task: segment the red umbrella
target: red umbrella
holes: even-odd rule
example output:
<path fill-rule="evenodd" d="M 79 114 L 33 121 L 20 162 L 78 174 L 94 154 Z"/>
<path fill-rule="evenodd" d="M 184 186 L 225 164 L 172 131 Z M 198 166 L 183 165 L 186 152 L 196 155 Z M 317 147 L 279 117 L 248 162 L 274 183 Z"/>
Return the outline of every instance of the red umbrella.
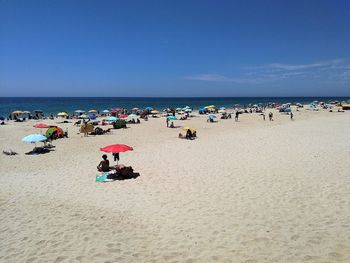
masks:
<path fill-rule="evenodd" d="M 117 111 L 122 111 L 124 109 L 122 108 L 117 108 L 113 110 Z"/>
<path fill-rule="evenodd" d="M 115 145 L 110 145 L 103 148 L 100 148 L 101 151 L 112 153 L 116 153 L 128 151 L 132 151 L 133 149 L 132 147 L 122 144 L 113 144 Z"/>
<path fill-rule="evenodd" d="M 125 114 L 119 114 L 118 117 L 121 118 L 127 118 L 129 116 Z"/>
<path fill-rule="evenodd" d="M 36 124 L 32 127 L 39 128 L 41 129 L 41 133 L 42 133 L 42 129 L 44 128 L 48 128 L 51 127 L 46 124 L 42 123 L 38 123 Z"/>
<path fill-rule="evenodd" d="M 39 128 L 48 128 L 50 127 L 46 124 L 42 123 L 38 123 L 36 124 L 32 127 Z"/>
<path fill-rule="evenodd" d="M 136 107 L 131 110 L 137 111 L 140 109 Z"/>

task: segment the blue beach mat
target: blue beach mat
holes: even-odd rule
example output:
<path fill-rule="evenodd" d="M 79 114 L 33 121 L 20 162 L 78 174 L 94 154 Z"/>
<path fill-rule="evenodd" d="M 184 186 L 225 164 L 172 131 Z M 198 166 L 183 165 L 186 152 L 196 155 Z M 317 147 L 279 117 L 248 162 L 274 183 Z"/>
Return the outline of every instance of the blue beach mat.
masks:
<path fill-rule="evenodd" d="M 101 175 L 97 175 L 96 178 L 96 182 L 106 182 L 111 181 L 106 177 L 108 177 L 108 173 L 105 173 Z"/>

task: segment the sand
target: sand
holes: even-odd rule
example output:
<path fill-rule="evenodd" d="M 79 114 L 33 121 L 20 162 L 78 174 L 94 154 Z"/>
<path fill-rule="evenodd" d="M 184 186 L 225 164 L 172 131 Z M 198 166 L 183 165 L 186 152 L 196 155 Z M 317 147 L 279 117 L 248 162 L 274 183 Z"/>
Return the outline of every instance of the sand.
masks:
<path fill-rule="evenodd" d="M 0 150 L 10 148 L 18 152 L 17 156 L 0 155 L 0 210 L 0 262 L 306 262 L 350 262 L 350 112 L 340 113 L 303 110 L 294 114 L 295 121 L 291 121 L 288 116 L 275 112 L 275 122 L 263 121 L 259 114 L 242 114 L 238 123 L 232 120 L 221 120 L 217 123 L 207 123 L 205 117 L 195 117 L 185 121 L 175 121 L 175 125 L 196 127 L 198 131 L 198 139 L 193 141 L 181 140 L 177 136 L 181 128 L 167 130 L 164 118 L 152 119 L 124 130 L 113 130 L 112 134 L 85 138 L 77 134 L 78 128 L 69 124 L 59 125 L 69 128 L 69 138 L 55 141 L 55 150 L 47 154 L 32 156 L 24 154 L 34 147 L 21 142 L 21 137 L 39 131 L 32 127 L 37 122 L 13 123 L 0 127 Z M 141 175 L 136 179 L 103 183 L 95 183 L 96 167 L 101 158 L 99 148 L 114 143 L 124 143 L 134 147 L 134 151 L 121 154 L 121 163 L 132 166 Z"/>

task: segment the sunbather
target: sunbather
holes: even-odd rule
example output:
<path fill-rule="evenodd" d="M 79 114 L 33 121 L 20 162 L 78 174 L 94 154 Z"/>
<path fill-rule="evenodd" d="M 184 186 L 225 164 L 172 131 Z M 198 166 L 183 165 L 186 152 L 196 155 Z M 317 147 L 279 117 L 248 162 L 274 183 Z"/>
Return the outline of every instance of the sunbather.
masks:
<path fill-rule="evenodd" d="M 107 172 L 111 170 L 111 167 L 109 165 L 109 160 L 107 159 L 107 155 L 103 154 L 105 155 L 102 155 L 103 160 L 100 163 L 97 167 L 97 170 L 100 172 Z"/>

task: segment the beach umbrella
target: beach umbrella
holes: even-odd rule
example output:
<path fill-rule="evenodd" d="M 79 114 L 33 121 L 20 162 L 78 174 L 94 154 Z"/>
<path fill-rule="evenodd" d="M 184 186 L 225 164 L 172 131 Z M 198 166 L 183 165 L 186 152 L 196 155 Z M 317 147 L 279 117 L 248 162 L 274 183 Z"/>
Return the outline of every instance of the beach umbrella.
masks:
<path fill-rule="evenodd" d="M 90 118 L 85 114 L 80 115 L 78 118 L 81 119 L 85 119 Z"/>
<path fill-rule="evenodd" d="M 33 127 L 38 128 L 42 128 L 40 129 L 45 128 L 49 128 L 50 126 L 46 124 L 42 123 L 38 123 L 33 126 Z"/>
<path fill-rule="evenodd" d="M 23 111 L 20 111 L 18 110 L 11 113 L 14 115 L 18 115 L 23 114 Z"/>
<path fill-rule="evenodd" d="M 222 109 L 217 112 L 221 113 L 226 113 L 226 110 Z"/>
<path fill-rule="evenodd" d="M 42 133 L 42 129 L 44 128 L 48 128 L 51 127 L 46 124 L 42 123 L 38 123 L 36 124 L 32 127 L 39 128 L 40 128 L 40 132 Z"/>
<path fill-rule="evenodd" d="M 131 114 L 127 117 L 134 118 L 139 117 L 135 114 Z"/>
<path fill-rule="evenodd" d="M 87 111 L 90 113 L 97 113 L 97 110 L 96 109 L 92 109 L 92 110 Z"/>
<path fill-rule="evenodd" d="M 102 113 L 109 113 L 111 111 L 107 110 L 103 110 Z"/>
<path fill-rule="evenodd" d="M 23 111 L 23 114 L 30 114 L 32 112 L 28 111 Z"/>
<path fill-rule="evenodd" d="M 208 118 L 211 119 L 218 118 L 214 115 L 209 115 Z"/>
<path fill-rule="evenodd" d="M 190 127 L 186 126 L 188 127 L 184 127 L 183 130 L 188 131 L 186 130 L 191 130 L 192 133 L 196 131 L 194 128 Z"/>
<path fill-rule="evenodd" d="M 115 145 L 111 145 L 101 148 L 100 147 L 100 151 L 107 152 L 107 153 L 111 153 L 116 156 L 114 156 L 115 160 L 117 159 L 119 162 L 119 154 L 120 152 L 133 151 L 133 147 L 127 146 L 129 145 L 119 144 L 113 144 Z"/>
<path fill-rule="evenodd" d="M 136 107 L 131 110 L 136 111 L 141 110 L 138 108 Z"/>
<path fill-rule="evenodd" d="M 181 108 L 176 108 L 176 111 L 181 111 L 183 109 Z"/>
<path fill-rule="evenodd" d="M 96 115 L 92 114 L 91 114 L 87 116 L 89 117 L 88 118 L 93 120 L 96 119 Z"/>
<path fill-rule="evenodd" d="M 118 117 L 121 118 L 127 118 L 129 116 L 125 114 L 119 114 Z"/>
<path fill-rule="evenodd" d="M 170 120 L 177 120 L 176 116 L 168 116 L 167 119 Z"/>
<path fill-rule="evenodd" d="M 114 121 L 118 120 L 118 118 L 113 116 L 106 118 L 106 121 Z"/>
<path fill-rule="evenodd" d="M 48 139 L 47 138 L 47 137 L 41 134 L 33 134 L 26 136 L 23 138 L 22 139 L 23 142 L 29 143 L 33 143 L 42 142 Z"/>
<path fill-rule="evenodd" d="M 85 113 L 85 111 L 83 110 L 76 110 L 75 113 Z"/>
<path fill-rule="evenodd" d="M 133 148 L 127 145 L 121 144 L 112 144 L 114 145 L 105 146 L 107 147 L 100 148 L 100 151 L 111 153 L 117 153 L 129 151 L 133 151 Z"/>
<path fill-rule="evenodd" d="M 5 117 L 4 116 L 0 116 L 0 120 L 3 121 L 5 120 Z"/>
<path fill-rule="evenodd" d="M 223 107 L 220 107 L 220 110 L 225 110 L 227 108 Z"/>
<path fill-rule="evenodd" d="M 68 113 L 64 112 L 60 112 L 56 115 L 60 117 L 64 117 L 68 116 Z"/>
<path fill-rule="evenodd" d="M 146 110 L 150 111 L 154 109 L 151 107 L 146 107 L 145 110 Z"/>
<path fill-rule="evenodd" d="M 188 108 L 187 109 L 186 107 L 185 112 L 192 112 L 192 109 Z"/>

